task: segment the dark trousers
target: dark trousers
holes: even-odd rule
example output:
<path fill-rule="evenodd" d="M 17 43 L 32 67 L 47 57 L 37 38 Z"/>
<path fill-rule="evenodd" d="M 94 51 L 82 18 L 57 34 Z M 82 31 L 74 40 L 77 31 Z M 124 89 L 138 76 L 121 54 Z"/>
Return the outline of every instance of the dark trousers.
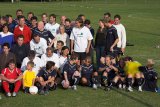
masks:
<path fill-rule="evenodd" d="M 97 68 L 98 69 L 100 65 L 100 59 L 103 55 L 104 57 L 104 51 L 105 47 L 103 46 L 96 46 L 96 56 Z"/>

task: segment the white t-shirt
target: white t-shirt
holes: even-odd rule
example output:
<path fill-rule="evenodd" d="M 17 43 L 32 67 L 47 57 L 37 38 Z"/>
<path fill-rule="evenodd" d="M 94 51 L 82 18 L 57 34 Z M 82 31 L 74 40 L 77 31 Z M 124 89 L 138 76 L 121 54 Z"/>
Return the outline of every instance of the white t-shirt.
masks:
<path fill-rule="evenodd" d="M 57 23 L 53 24 L 47 23 L 44 28 L 52 33 L 52 34 L 54 37 L 57 33 L 58 35 L 59 27 L 60 25 Z"/>
<path fill-rule="evenodd" d="M 33 61 L 34 63 L 33 71 L 34 71 L 36 75 L 37 75 L 42 66 L 42 62 L 40 58 L 39 57 L 35 57 Z M 24 71 L 26 70 L 27 63 L 30 61 L 28 57 L 25 57 L 23 60 L 21 67 L 21 70 Z"/>
<path fill-rule="evenodd" d="M 45 39 L 44 38 L 40 38 L 40 42 L 39 43 L 35 43 L 33 39 L 30 41 L 30 49 L 35 51 L 36 52 L 36 56 L 40 56 L 45 53 L 46 53 L 47 43 Z"/>
<path fill-rule="evenodd" d="M 41 57 L 42 62 L 43 60 L 43 65 L 45 68 L 47 61 L 53 61 L 54 62 L 56 67 L 59 68 L 59 58 L 57 54 L 56 53 L 52 53 L 54 54 L 50 57 L 47 57 L 46 53 L 45 55 L 44 53 Z"/>
<path fill-rule="evenodd" d="M 70 44 L 70 41 L 69 37 L 66 33 L 62 34 L 58 33 L 55 37 L 55 41 L 54 46 L 55 48 L 57 44 L 57 40 L 58 42 L 60 40 L 64 42 L 64 46 L 68 46 L 69 48 Z"/>
<path fill-rule="evenodd" d="M 60 70 L 62 74 L 63 72 L 63 68 L 65 64 L 67 61 L 67 57 L 60 56 L 59 60 Z"/>
<path fill-rule="evenodd" d="M 126 46 L 126 32 L 125 27 L 121 24 L 117 24 L 119 25 L 112 25 L 117 29 L 117 33 L 119 38 L 119 42 L 117 43 L 117 47 L 121 48 L 125 48 Z"/>
<path fill-rule="evenodd" d="M 85 52 L 86 49 L 88 44 L 88 40 L 92 40 L 93 38 L 91 33 L 89 29 L 85 26 L 81 28 L 78 28 L 74 27 L 71 33 L 70 38 L 72 40 L 74 40 L 74 51 L 77 52 Z"/>

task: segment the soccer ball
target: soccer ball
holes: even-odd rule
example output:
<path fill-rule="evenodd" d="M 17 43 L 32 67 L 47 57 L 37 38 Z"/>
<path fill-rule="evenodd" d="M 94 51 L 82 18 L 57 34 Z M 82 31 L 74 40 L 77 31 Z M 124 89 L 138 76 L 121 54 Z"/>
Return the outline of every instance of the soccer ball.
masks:
<path fill-rule="evenodd" d="M 29 89 L 30 94 L 32 94 L 33 95 L 38 93 L 38 88 L 35 86 L 31 86 Z"/>
<path fill-rule="evenodd" d="M 66 83 L 64 79 L 61 83 L 63 87 L 63 88 L 67 89 L 69 86 L 70 85 Z"/>

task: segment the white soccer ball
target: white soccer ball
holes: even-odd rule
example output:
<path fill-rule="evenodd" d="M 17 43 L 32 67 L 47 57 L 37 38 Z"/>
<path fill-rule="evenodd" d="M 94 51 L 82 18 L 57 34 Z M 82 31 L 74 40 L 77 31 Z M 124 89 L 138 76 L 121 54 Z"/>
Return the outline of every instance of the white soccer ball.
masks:
<path fill-rule="evenodd" d="M 34 94 L 33 95 L 38 93 L 38 88 L 35 86 L 31 86 L 29 89 L 30 94 Z"/>

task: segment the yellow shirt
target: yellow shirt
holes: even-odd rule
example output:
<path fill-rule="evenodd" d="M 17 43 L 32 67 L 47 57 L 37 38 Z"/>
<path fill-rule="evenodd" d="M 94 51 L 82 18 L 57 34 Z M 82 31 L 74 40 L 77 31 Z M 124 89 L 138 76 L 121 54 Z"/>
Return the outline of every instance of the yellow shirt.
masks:
<path fill-rule="evenodd" d="M 31 87 L 33 84 L 33 79 L 37 78 L 36 77 L 35 72 L 34 71 L 30 71 L 26 70 L 23 75 L 23 86 L 26 87 Z"/>

